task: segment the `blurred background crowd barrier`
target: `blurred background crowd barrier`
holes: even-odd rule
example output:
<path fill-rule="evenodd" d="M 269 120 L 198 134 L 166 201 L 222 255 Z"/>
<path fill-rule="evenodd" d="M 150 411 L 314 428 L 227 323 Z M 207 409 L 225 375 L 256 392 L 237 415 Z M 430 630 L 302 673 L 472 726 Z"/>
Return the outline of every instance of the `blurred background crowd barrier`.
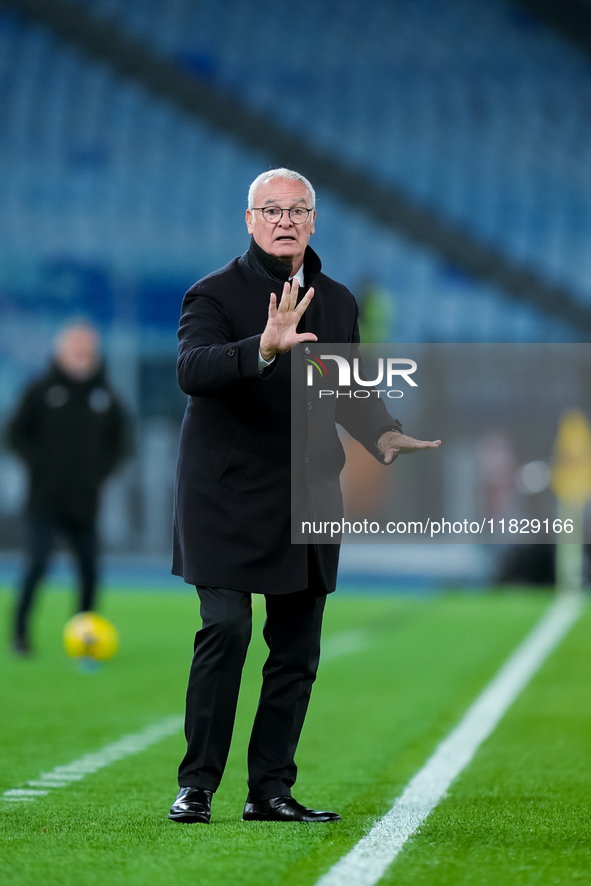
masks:
<path fill-rule="evenodd" d="M 104 543 L 109 551 L 169 553 L 173 475 L 184 398 L 175 383 L 176 328 L 182 295 L 195 280 L 243 252 L 248 244 L 244 223 L 247 186 L 261 170 L 278 164 L 294 167 L 312 179 L 318 194 L 318 222 L 313 244 L 327 271 L 362 297 L 368 340 L 406 342 L 587 342 L 591 328 L 591 203 L 591 5 L 585 0 L 487 0 L 304 0 L 296 5 L 275 0 L 0 0 L 0 192 L 3 198 L 0 219 L 0 422 L 5 423 L 27 381 L 45 366 L 55 333 L 72 318 L 85 318 L 99 327 L 111 379 L 136 419 L 136 456 L 107 484 L 101 520 Z M 25 477 L 17 460 L 5 449 L 0 450 L 0 550 L 17 549 Z M 469 465 L 471 456 L 456 450 L 453 457 Z"/>

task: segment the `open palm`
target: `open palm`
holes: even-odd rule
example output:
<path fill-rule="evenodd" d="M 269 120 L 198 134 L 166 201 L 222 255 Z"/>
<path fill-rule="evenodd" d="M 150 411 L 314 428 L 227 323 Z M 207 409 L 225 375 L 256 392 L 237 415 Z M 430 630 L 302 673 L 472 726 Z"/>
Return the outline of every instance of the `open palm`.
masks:
<path fill-rule="evenodd" d="M 278 306 L 276 294 L 271 293 L 268 315 L 268 320 L 260 342 L 260 352 L 263 359 L 269 362 L 279 353 L 286 353 L 296 344 L 306 341 L 317 341 L 317 336 L 312 333 L 297 333 L 297 327 L 314 294 L 314 289 L 310 288 L 298 305 L 297 301 L 299 289 L 299 282 L 295 278 L 291 286 L 288 281 L 284 284 L 282 296 Z"/>
<path fill-rule="evenodd" d="M 409 454 L 426 449 L 438 448 L 442 440 L 428 441 L 418 440 L 396 431 L 388 431 L 381 436 L 377 443 L 378 447 L 384 456 L 384 461 L 387 465 L 400 454 Z"/>

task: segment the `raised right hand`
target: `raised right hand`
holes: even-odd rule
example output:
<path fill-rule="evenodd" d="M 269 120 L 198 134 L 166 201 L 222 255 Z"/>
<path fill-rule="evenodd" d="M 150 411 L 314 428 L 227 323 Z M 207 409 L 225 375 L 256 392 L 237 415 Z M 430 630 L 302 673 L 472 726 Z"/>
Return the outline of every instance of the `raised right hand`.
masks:
<path fill-rule="evenodd" d="M 260 340 L 260 352 L 263 359 L 269 362 L 279 353 L 286 353 L 296 344 L 306 341 L 317 341 L 317 336 L 312 333 L 297 333 L 296 329 L 314 294 L 314 289 L 311 287 L 298 305 L 297 301 L 299 286 L 298 280 L 294 279 L 292 284 L 285 282 L 281 299 L 278 306 L 276 294 L 271 292 L 267 323 Z"/>

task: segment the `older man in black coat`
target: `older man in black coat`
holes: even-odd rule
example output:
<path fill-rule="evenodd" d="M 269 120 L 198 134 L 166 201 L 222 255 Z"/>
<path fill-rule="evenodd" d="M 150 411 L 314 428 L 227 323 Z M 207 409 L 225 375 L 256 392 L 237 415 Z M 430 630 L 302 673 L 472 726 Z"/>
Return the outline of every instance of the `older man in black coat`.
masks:
<path fill-rule="evenodd" d="M 263 673 L 263 684 L 248 751 L 249 791 L 243 814 L 245 821 L 332 821 L 340 816 L 303 807 L 290 795 L 297 773 L 294 757 L 319 661 L 321 622 L 327 594 L 335 590 L 339 545 L 291 544 L 290 522 L 291 474 L 290 350 L 297 344 L 317 341 L 358 343 L 358 307 L 350 291 L 322 273 L 320 260 L 308 244 L 316 220 L 313 186 L 297 173 L 282 168 L 260 175 L 251 186 L 246 221 L 252 239 L 248 252 L 194 285 L 185 296 L 179 330 L 178 384 L 190 397 L 182 428 L 176 486 L 174 572 L 198 587 L 203 625 L 196 635 L 187 695 L 186 718 L 187 751 L 179 769 L 179 793 L 168 816 L 178 822 L 210 822 L 212 794 L 220 783 L 230 744 L 242 668 L 251 634 L 251 593 L 265 594 L 267 613 L 264 636 L 270 652 Z M 398 454 L 439 445 L 406 437 L 378 398 L 341 402 L 334 417 L 378 459 L 388 465 Z M 300 468 L 304 487 L 315 457 L 303 451 Z M 313 409 L 302 412 L 310 440 L 316 415 Z M 326 445 L 341 452 L 334 421 Z M 339 458 L 328 483 L 338 487 Z"/>

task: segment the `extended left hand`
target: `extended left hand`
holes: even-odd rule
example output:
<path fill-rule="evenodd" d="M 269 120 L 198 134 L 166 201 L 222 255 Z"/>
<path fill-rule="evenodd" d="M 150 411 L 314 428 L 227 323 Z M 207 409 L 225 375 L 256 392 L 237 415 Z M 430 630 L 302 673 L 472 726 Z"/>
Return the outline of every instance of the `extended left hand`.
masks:
<path fill-rule="evenodd" d="M 400 454 L 408 454 L 426 449 L 434 449 L 439 447 L 441 440 L 431 441 L 421 441 L 399 432 L 391 431 L 386 431 L 379 439 L 377 445 L 380 450 L 384 455 L 384 463 L 389 464 Z"/>

